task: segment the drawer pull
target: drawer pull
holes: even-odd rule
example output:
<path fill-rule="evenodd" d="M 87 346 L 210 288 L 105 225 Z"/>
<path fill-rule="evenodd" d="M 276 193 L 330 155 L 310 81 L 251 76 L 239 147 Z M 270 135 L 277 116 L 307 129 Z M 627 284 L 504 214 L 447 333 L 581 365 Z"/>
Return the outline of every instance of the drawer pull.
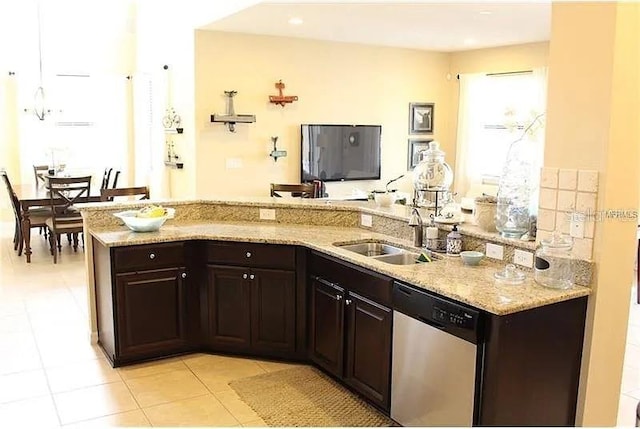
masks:
<path fill-rule="evenodd" d="M 244 278 L 242 279 L 247 279 L 248 276 L 245 272 L 242 277 Z"/>
<path fill-rule="evenodd" d="M 249 277 L 252 281 L 255 277 L 254 273 L 253 275 L 252 273 Z"/>
<path fill-rule="evenodd" d="M 187 276 L 187 275 L 184 271 L 181 275 L 181 276 L 184 280 Z"/>
<path fill-rule="evenodd" d="M 336 300 L 340 301 L 338 300 L 341 300 L 343 298 L 342 295 L 338 295 L 340 294 L 336 295 L 335 299 L 336 297 Z"/>
<path fill-rule="evenodd" d="M 149 256 L 150 259 L 155 259 L 156 256 L 155 253 L 150 253 Z"/>
<path fill-rule="evenodd" d="M 251 252 L 246 252 L 246 257 L 249 258 L 252 256 Z"/>
<path fill-rule="evenodd" d="M 347 299 L 346 301 L 345 299 L 345 304 L 348 305 L 350 305 L 352 302 L 352 300 Z"/>

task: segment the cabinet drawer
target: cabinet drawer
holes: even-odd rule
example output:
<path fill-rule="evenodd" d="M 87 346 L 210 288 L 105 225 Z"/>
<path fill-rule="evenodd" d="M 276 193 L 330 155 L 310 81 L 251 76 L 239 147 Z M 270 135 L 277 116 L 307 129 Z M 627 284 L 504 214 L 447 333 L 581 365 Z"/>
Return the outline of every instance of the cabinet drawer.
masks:
<path fill-rule="evenodd" d="M 185 262 L 184 251 L 184 243 L 167 243 L 126 247 L 121 247 L 113 249 L 114 268 L 116 272 L 122 272 L 160 268 L 167 267 L 179 267 L 184 266 Z"/>
<path fill-rule="evenodd" d="M 339 286 L 362 295 L 384 305 L 391 306 L 392 298 L 392 290 L 393 280 L 389 277 L 370 271 L 352 264 L 341 261 L 312 251 L 309 260 L 309 273 L 314 276 L 318 276 L 327 280 Z"/>
<path fill-rule="evenodd" d="M 207 244 L 207 262 L 211 263 L 229 265 L 238 265 L 250 267 L 277 268 L 295 270 L 295 247 L 291 246 L 253 243 L 217 242 Z"/>

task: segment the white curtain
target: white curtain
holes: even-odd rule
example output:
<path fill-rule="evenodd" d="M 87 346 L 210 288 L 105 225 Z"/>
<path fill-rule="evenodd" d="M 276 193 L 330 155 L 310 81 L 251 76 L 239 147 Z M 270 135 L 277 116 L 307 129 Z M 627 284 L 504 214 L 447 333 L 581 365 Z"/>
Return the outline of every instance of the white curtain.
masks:
<path fill-rule="evenodd" d="M 456 155 L 454 179 L 454 189 L 459 195 L 464 196 L 472 183 L 479 183 L 481 179 L 478 164 L 470 161 L 478 157 L 477 151 L 484 150 L 480 144 L 473 144 L 474 136 L 480 135 L 482 124 L 483 101 L 485 96 L 487 76 L 483 74 L 459 74 L 459 102 Z"/>

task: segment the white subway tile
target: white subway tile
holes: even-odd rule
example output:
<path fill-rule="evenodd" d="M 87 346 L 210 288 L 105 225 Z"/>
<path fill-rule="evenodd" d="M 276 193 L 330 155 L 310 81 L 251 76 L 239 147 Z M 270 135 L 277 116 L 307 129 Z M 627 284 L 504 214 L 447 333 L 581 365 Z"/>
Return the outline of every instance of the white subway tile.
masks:
<path fill-rule="evenodd" d="M 595 170 L 578 170 L 578 180 L 577 187 L 578 191 L 591 192 L 597 192 L 598 188 L 599 172 Z"/>
<path fill-rule="evenodd" d="M 597 194 L 588 192 L 578 192 L 576 199 L 576 206 L 575 204 L 576 211 L 583 213 L 593 213 L 596 208 L 596 200 Z"/>
<path fill-rule="evenodd" d="M 589 238 L 575 238 L 572 252 L 573 250 L 573 255 L 578 258 L 582 259 L 586 259 L 588 260 L 592 259 L 593 245 L 593 240 Z"/>
<path fill-rule="evenodd" d="M 558 211 L 564 211 L 571 212 L 575 210 L 576 198 L 576 191 L 559 190 L 557 198 L 557 207 L 556 207 Z"/>
<path fill-rule="evenodd" d="M 560 169 L 558 175 L 558 188 L 566 190 L 576 190 L 577 186 L 577 169 Z"/>
<path fill-rule="evenodd" d="M 541 175 L 540 186 L 547 188 L 553 188 L 554 189 L 558 187 L 558 168 L 543 167 L 541 170 Z"/>
<path fill-rule="evenodd" d="M 539 207 L 543 209 L 548 209 L 555 210 L 556 208 L 557 194 L 557 190 L 555 189 L 541 188 L 540 191 L 539 203 Z"/>
<path fill-rule="evenodd" d="M 555 210 L 540 209 L 538 212 L 537 224 L 537 228 L 543 230 L 549 231 L 553 231 L 555 227 Z"/>
<path fill-rule="evenodd" d="M 571 213 L 567 212 L 563 212 L 557 211 L 555 218 L 555 230 L 563 233 L 564 234 L 569 234 Z"/>

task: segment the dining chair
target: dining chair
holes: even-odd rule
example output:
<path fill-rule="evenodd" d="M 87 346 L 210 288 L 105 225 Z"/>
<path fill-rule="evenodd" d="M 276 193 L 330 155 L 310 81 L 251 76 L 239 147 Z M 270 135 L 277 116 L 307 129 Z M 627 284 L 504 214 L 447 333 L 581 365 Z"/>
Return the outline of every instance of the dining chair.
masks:
<path fill-rule="evenodd" d="M 46 177 L 48 173 L 49 167 L 48 165 L 33 165 L 35 182 L 36 186 L 45 185 L 46 185 Z"/>
<path fill-rule="evenodd" d="M 316 194 L 316 186 L 312 183 L 290 184 L 278 184 L 270 183 L 270 197 L 282 197 L 281 193 L 289 193 L 293 197 L 310 198 L 314 198 Z"/>
<path fill-rule="evenodd" d="M 148 187 L 145 186 L 141 187 L 116 188 L 112 189 L 101 189 L 101 201 L 113 201 L 115 197 L 140 197 L 139 200 L 149 199 L 149 192 Z"/>
<path fill-rule="evenodd" d="M 83 176 L 81 177 L 50 177 L 48 180 L 48 187 L 50 194 L 51 217 L 46 220 L 46 225 L 49 231 L 49 236 L 50 248 L 55 264 L 57 263 L 57 255 L 61 250 L 60 236 L 63 234 L 71 234 L 73 238 L 73 245 L 74 251 L 77 251 L 78 243 L 78 235 L 83 232 L 83 225 L 82 218 L 79 212 L 72 207 L 74 204 L 87 202 L 90 194 L 91 176 Z"/>
<path fill-rule="evenodd" d="M 14 251 L 18 251 L 18 256 L 22 255 L 24 243 L 24 239 L 22 231 L 22 213 L 20 203 L 11 183 L 6 171 L 1 171 L 0 174 L 4 182 L 11 201 L 12 208 L 14 215 L 15 226 L 13 243 L 14 245 Z M 39 208 L 35 209 L 29 210 L 30 228 L 42 228 L 46 227 L 45 222 L 52 212 L 47 208 Z"/>
<path fill-rule="evenodd" d="M 111 185 L 112 190 L 113 189 L 117 188 L 117 184 L 120 173 L 121 173 L 120 170 L 116 170 L 115 173 L 113 181 Z M 106 187 L 109 188 L 109 186 Z"/>
<path fill-rule="evenodd" d="M 103 175 L 103 179 L 102 180 L 100 189 L 105 189 L 109 187 L 109 184 L 111 173 L 113 170 L 113 168 L 105 168 Z"/>

